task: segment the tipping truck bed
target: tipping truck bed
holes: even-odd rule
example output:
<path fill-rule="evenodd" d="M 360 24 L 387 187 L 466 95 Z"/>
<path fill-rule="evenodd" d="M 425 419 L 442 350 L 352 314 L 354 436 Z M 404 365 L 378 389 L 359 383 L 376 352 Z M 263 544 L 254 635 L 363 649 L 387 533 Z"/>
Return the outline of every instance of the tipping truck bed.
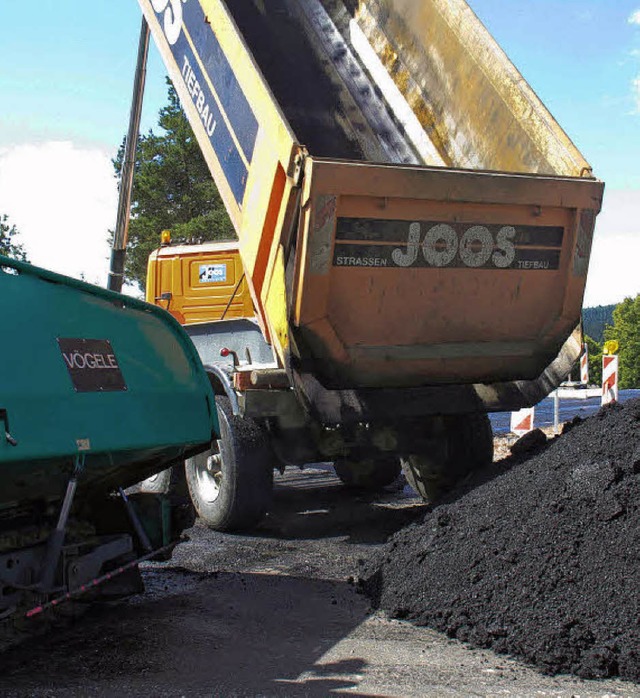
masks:
<path fill-rule="evenodd" d="M 173 313 L 198 298 L 200 322 L 187 326 L 214 386 L 222 436 L 204 456 L 188 459 L 185 470 L 195 508 L 206 524 L 220 531 L 251 527 L 268 511 L 272 469 L 329 459 L 346 486 L 375 490 L 392 483 L 402 469 L 413 489 L 430 502 L 466 474 L 492 461 L 493 439 L 487 412 L 534 405 L 564 379 L 581 350 L 580 314 L 596 213 L 600 210 L 603 184 L 595 179 L 588 164 L 463 0 L 139 0 L 238 234 L 238 251 L 257 317 L 228 319 L 218 310 L 226 293 L 221 283 L 199 281 L 199 264 L 189 251 L 169 247 L 150 257 L 148 298 L 171 298 Z M 223 308 L 236 302 L 232 290 Z"/>
<path fill-rule="evenodd" d="M 386 390 L 382 403 L 428 412 L 512 409 L 536 401 L 561 381 L 580 351 L 579 320 L 595 218 L 601 203 L 603 184 L 592 177 L 592 169 L 463 0 L 301 0 L 226 2 L 219 0 L 189 0 L 185 3 L 139 0 L 240 238 L 240 252 L 261 325 L 298 390 L 327 422 L 355 403 L 357 416 L 366 417 L 376 389 Z"/>

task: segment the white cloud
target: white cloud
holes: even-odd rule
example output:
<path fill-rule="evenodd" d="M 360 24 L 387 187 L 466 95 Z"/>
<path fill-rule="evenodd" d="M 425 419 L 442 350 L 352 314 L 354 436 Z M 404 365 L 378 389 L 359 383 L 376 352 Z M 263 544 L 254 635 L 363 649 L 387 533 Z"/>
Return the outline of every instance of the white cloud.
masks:
<path fill-rule="evenodd" d="M 0 150 L 0 213 L 6 213 L 21 233 L 19 240 L 25 247 L 32 263 L 79 279 L 82 274 L 87 281 L 106 286 L 110 252 L 107 240 L 108 230 L 114 228 L 117 205 L 117 189 L 109 154 L 97 148 L 81 148 L 68 141 L 31 145 L 17 145 Z"/>
<path fill-rule="evenodd" d="M 629 24 L 635 24 L 640 25 L 640 9 L 638 9 L 631 14 L 628 20 Z"/>
<path fill-rule="evenodd" d="M 640 293 L 640 274 L 637 269 L 640 258 L 640 190 L 606 190 L 602 211 L 597 219 L 595 235 L 591 258 L 584 305 L 589 306 L 617 303 L 627 297 L 634 297 Z"/>

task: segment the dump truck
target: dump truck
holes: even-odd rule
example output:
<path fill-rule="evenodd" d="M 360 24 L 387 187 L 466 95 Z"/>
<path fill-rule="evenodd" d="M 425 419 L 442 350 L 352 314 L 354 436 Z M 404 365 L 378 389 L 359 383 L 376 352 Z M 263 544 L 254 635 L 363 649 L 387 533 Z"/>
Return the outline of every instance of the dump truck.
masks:
<path fill-rule="evenodd" d="M 114 598 L 143 590 L 137 563 L 157 554 L 168 555 L 173 540 L 194 520 L 188 494 L 176 487 L 172 493 L 130 491 L 135 484 L 207 449 L 218 434 L 217 414 L 212 386 L 191 340 L 175 319 L 158 307 L 26 264 L 0 256 L 0 295 L 5 299 L 4 328 L 0 350 L 0 466 L 3 475 L 0 491 L 0 619 L 39 615 L 69 599 Z"/>
<path fill-rule="evenodd" d="M 215 389 L 222 434 L 207 452 L 186 460 L 186 476 L 197 512 L 213 529 L 230 530 L 254 525 L 268 509 L 273 469 L 321 461 L 334 462 L 337 474 L 348 486 L 376 488 L 390 484 L 403 468 L 409 483 L 428 500 L 492 458 L 492 435 L 488 414 L 537 404 L 567 376 L 581 349 L 580 315 L 596 216 L 601 206 L 603 183 L 464 0 L 138 0 L 237 233 L 237 243 L 160 247 L 150 258 L 146 298 L 178 317 L 195 343 Z"/>

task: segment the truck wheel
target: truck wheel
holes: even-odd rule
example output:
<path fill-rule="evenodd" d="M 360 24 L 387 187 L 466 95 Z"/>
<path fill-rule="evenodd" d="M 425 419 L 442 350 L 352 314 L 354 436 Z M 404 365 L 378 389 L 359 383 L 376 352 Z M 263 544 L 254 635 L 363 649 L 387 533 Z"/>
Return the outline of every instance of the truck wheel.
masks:
<path fill-rule="evenodd" d="M 185 473 L 190 495 L 197 513 L 207 526 L 215 530 L 225 532 L 245 530 L 255 526 L 267 512 L 271 501 L 273 482 L 273 465 L 267 440 L 262 430 L 254 420 L 233 416 L 228 398 L 217 396 L 216 400 L 220 431 L 220 439 L 213 442 L 210 450 L 185 460 Z"/>
<path fill-rule="evenodd" d="M 140 482 L 138 491 L 142 493 L 164 494 L 168 494 L 172 483 L 172 469 L 170 468 L 153 475 Z"/>
<path fill-rule="evenodd" d="M 170 496 L 172 502 L 189 503 L 190 499 L 186 483 L 184 470 L 180 467 L 176 466 L 164 470 L 157 473 L 127 489 L 127 493 L 146 493 Z"/>
<path fill-rule="evenodd" d="M 442 440 L 438 448 L 428 454 L 415 454 L 402 459 L 402 468 L 408 483 L 425 501 L 433 502 L 450 490 L 467 475 L 474 471 L 489 466 L 493 459 L 493 435 L 490 420 L 486 414 L 443 417 L 444 425 Z"/>
<path fill-rule="evenodd" d="M 370 491 L 378 491 L 394 482 L 401 473 L 401 464 L 399 458 L 390 456 L 383 458 L 370 458 L 359 461 L 341 460 L 336 461 L 334 465 L 335 472 L 341 481 L 350 489 L 358 489 Z"/>

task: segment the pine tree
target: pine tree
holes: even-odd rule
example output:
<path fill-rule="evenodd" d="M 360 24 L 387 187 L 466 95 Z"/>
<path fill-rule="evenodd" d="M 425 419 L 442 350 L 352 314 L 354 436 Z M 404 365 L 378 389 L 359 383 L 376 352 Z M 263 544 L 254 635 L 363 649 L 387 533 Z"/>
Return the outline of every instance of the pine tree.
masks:
<path fill-rule="evenodd" d="M 8 257 L 22 261 L 28 261 L 27 256 L 24 250 L 23 245 L 19 244 L 15 241 L 16 236 L 19 235 L 18 231 L 15 225 L 9 225 L 7 214 L 0 214 L 0 254 Z"/>
<path fill-rule="evenodd" d="M 159 246 L 161 230 L 171 230 L 173 243 L 196 244 L 215 239 L 235 239 L 234 231 L 214 182 L 172 85 L 168 81 L 168 104 L 160 110 L 158 123 L 163 133 L 159 135 L 150 130 L 148 134 L 141 136 L 138 143 L 132 197 L 131 220 L 129 226 L 125 278 L 144 289 L 149 254 Z M 124 141 L 113 163 L 117 176 L 120 177 L 124 158 Z"/>
<path fill-rule="evenodd" d="M 589 336 L 585 334 L 584 340 L 587 345 L 589 354 L 589 384 L 599 386 L 602 384 L 602 346 Z"/>

